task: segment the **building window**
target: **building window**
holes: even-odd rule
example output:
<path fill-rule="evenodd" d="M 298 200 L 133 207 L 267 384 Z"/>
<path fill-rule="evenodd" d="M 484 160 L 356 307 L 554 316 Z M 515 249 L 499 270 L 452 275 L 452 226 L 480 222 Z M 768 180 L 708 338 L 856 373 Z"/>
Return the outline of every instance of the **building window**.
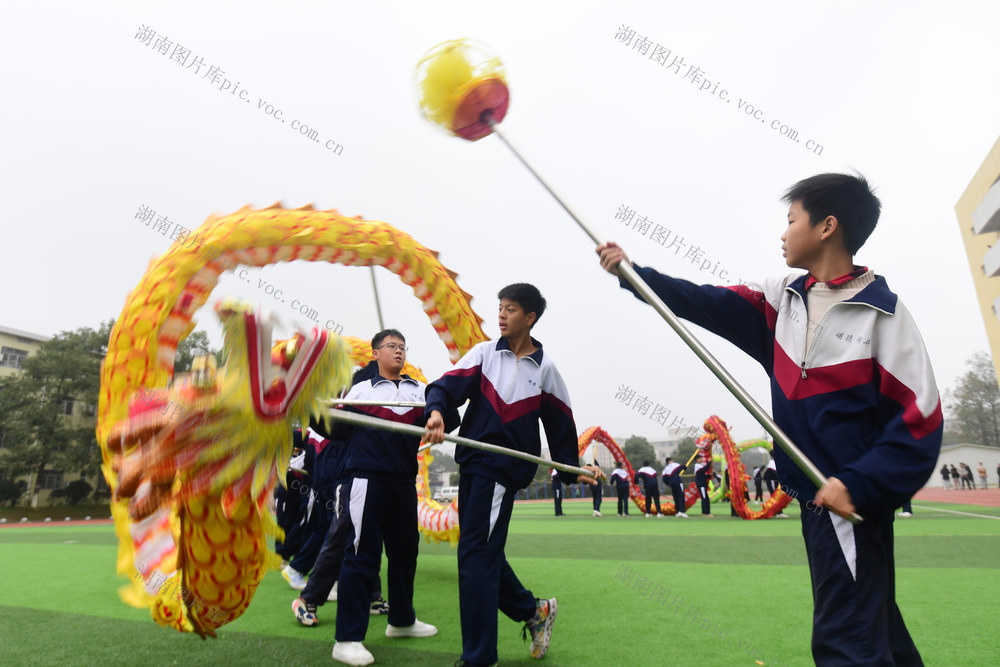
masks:
<path fill-rule="evenodd" d="M 82 411 L 82 414 L 87 417 L 94 417 L 96 414 L 96 406 L 91 404 L 84 404 Z"/>
<path fill-rule="evenodd" d="M 43 490 L 51 490 L 63 488 L 63 473 L 50 471 L 46 471 L 41 474 L 39 481 L 39 487 Z"/>
<path fill-rule="evenodd" d="M 18 369 L 22 368 L 24 360 L 28 357 L 28 351 L 10 347 L 2 346 L 0 349 L 0 366 L 4 366 Z"/>
<path fill-rule="evenodd" d="M 67 399 L 62 402 L 61 414 L 66 415 L 72 415 L 73 413 L 74 399 Z"/>

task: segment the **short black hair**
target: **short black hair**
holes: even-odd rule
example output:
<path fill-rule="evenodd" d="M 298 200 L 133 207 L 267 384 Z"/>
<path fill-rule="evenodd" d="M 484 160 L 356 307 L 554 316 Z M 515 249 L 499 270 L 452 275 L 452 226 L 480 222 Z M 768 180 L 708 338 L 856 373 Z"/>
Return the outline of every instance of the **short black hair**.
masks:
<path fill-rule="evenodd" d="M 852 256 L 858 252 L 875 228 L 880 214 L 881 204 L 864 176 L 835 173 L 826 173 L 813 176 L 800 181 L 787 190 L 781 200 L 790 204 L 797 201 L 809 215 L 811 225 L 815 226 L 831 215 L 836 218 L 842 231 L 845 248 Z"/>
<path fill-rule="evenodd" d="M 538 322 L 545 310 L 546 306 L 546 300 L 535 286 L 527 283 L 516 283 L 507 286 L 500 290 L 497 296 L 498 299 L 508 299 L 517 303 L 524 311 L 526 315 L 530 313 L 535 313 L 536 317 L 532 327 Z"/>
<path fill-rule="evenodd" d="M 648 467 L 650 464 L 651 463 L 647 460 L 644 460 L 643 465 L 644 467 Z"/>
<path fill-rule="evenodd" d="M 371 346 L 374 351 L 382 342 L 386 338 L 390 336 L 397 337 L 405 342 L 405 338 L 399 330 L 391 329 L 386 329 L 376 334 L 371 341 Z"/>
<path fill-rule="evenodd" d="M 668 463 L 672 461 L 672 457 L 668 456 L 666 458 L 666 463 Z"/>

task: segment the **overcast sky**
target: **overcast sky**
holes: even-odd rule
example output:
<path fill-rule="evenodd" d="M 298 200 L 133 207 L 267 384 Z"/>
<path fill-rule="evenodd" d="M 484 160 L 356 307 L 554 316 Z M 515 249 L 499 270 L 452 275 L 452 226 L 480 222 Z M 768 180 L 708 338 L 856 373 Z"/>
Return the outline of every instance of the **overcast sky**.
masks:
<path fill-rule="evenodd" d="M 496 337 L 496 291 L 508 282 L 533 281 L 550 305 L 534 331 L 567 380 L 580 430 L 597 423 L 613 434 L 665 438 L 665 428 L 614 398 L 624 384 L 694 426 L 714 412 L 730 422 L 738 439 L 759 436 L 761 428 L 659 318 L 599 269 L 591 242 L 493 136 L 471 144 L 442 134 L 418 115 L 413 68 L 427 49 L 448 38 L 471 37 L 490 45 L 506 65 L 512 103 L 503 128 L 535 166 L 603 236 L 619 241 L 636 261 L 697 282 L 724 284 L 787 273 L 779 246 L 787 209 L 779 197 L 795 181 L 819 172 L 858 169 L 875 185 L 884 205 L 879 227 L 856 259 L 886 276 L 920 325 L 941 389 L 951 388 L 971 353 L 988 348 L 953 207 L 1000 132 L 1000 86 L 995 55 L 1000 3 L 858 2 L 697 3 L 459 2 L 259 3 L 7 2 L 0 26 L 0 68 L 5 102 L 0 106 L 0 181 L 4 190 L 0 324 L 47 335 L 115 318 L 152 257 L 168 249 L 170 241 L 134 219 L 143 205 L 188 228 L 247 204 L 332 207 L 347 215 L 386 221 L 438 251 Z M 250 285 L 226 276 L 212 296 L 244 295 L 291 319 L 294 311 L 256 288 L 262 278 L 344 327 L 345 334 L 369 338 L 378 326 L 367 270 L 298 262 L 253 271 Z M 410 360 L 434 378 L 449 367 L 447 355 L 409 288 L 379 268 L 385 323 L 403 330 L 411 346 Z M 765 372 L 724 341 L 697 329 L 711 350 L 766 407 L 770 405 Z M 687 244 L 678 254 L 614 218 L 624 205 Z M 136 38 L 143 26 L 205 61 L 199 74 Z M 318 144 L 267 113 L 267 104 L 318 131 Z M 204 76 L 212 65 L 222 70 L 235 95 Z M 217 340 L 220 328 L 203 309 L 199 326 Z M 637 36 L 628 44 L 615 37 L 624 25 Z M 664 65 L 653 59 L 657 45 L 671 52 Z M 644 55 L 638 37 L 653 42 Z M 700 262 L 683 256 L 696 247 Z"/>

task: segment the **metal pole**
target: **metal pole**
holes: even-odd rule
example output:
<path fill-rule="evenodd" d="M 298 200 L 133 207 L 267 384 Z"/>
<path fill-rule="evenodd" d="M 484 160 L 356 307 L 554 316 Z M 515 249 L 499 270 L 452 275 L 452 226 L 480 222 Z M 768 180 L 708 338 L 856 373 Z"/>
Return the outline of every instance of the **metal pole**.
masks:
<path fill-rule="evenodd" d="M 629 263 L 621 262 L 618 268 L 623 278 L 630 283 L 639 295 L 656 310 L 667 323 L 736 398 L 772 436 L 774 440 L 818 488 L 827 483 L 827 478 L 802 452 L 753 398 L 686 327 L 651 289 Z M 484 117 L 484 121 L 488 123 L 496 135 L 564 209 L 597 246 L 604 242 L 546 182 L 521 155 L 490 117 Z M 854 523 L 863 519 L 855 513 L 851 518 Z"/>
<path fill-rule="evenodd" d="M 349 400 L 337 399 L 331 399 L 327 402 L 332 406 L 373 406 L 396 407 L 425 407 L 425 402 L 419 401 L 391 401 L 369 400 L 359 400 L 353 399 Z"/>
<path fill-rule="evenodd" d="M 477 449 L 498 453 L 575 474 L 593 477 L 594 473 L 586 469 L 561 463 L 504 447 L 481 442 L 460 436 L 444 434 L 445 440 Z M 419 427 L 361 414 L 336 410 L 330 410 L 330 417 L 335 420 L 341 421 L 361 427 L 381 429 L 422 438 L 425 434 L 425 430 Z M 422 448 L 429 448 L 432 444 L 425 444 Z"/>
<path fill-rule="evenodd" d="M 374 266 L 370 265 L 372 287 L 374 294 L 377 312 L 380 330 L 381 331 L 385 331 L 385 326 L 384 326 L 379 296 L 377 288 L 375 275 Z"/>

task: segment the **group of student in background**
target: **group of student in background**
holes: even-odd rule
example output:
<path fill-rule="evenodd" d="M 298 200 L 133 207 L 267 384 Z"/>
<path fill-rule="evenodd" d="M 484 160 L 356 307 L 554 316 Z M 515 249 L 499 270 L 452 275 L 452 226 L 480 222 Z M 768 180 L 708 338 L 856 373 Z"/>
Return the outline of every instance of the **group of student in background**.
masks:
<path fill-rule="evenodd" d="M 960 470 L 956 468 L 954 464 L 943 464 L 939 472 L 943 480 L 943 485 L 945 490 L 974 489 L 976 488 L 971 468 L 965 463 L 959 463 Z M 982 462 L 978 462 L 977 472 L 980 482 L 980 489 L 988 489 L 987 470 Z M 1000 464 L 997 468 L 998 481 L 1000 479 Z"/>
<path fill-rule="evenodd" d="M 678 518 L 690 518 L 686 512 L 685 483 L 681 476 L 687 469 L 687 465 L 678 463 L 668 456 L 665 460 L 665 468 L 658 474 L 649 460 L 644 460 L 642 466 L 634 474 L 632 480 L 643 492 L 645 508 L 644 516 L 648 518 L 654 515 L 652 509 L 656 508 L 655 515 L 662 518 L 664 514 L 660 499 L 659 480 L 663 482 L 665 490 L 669 491 Z M 709 483 L 714 480 L 715 485 L 724 483 L 726 489 L 730 488 L 728 468 L 724 473 L 725 479 L 716 474 L 710 465 L 699 461 L 693 465 L 694 481 L 700 497 L 702 516 L 712 517 Z M 610 484 L 617 497 L 617 517 L 629 517 L 629 477 L 625 462 L 616 460 L 614 469 L 609 478 Z M 763 501 L 762 485 L 766 484 L 769 495 L 773 495 L 779 486 L 775 461 L 771 459 L 766 465 L 754 468 L 752 475 L 756 493 L 754 501 Z M 564 493 L 556 471 L 550 468 L 555 516 L 564 516 L 562 505 Z M 599 518 L 603 492 L 600 484 L 591 486 L 593 501 L 593 515 Z M 749 492 L 744 489 L 744 497 L 749 500 Z M 731 516 L 737 516 L 736 511 L 731 506 Z M 782 511 L 776 516 L 788 518 Z"/>

